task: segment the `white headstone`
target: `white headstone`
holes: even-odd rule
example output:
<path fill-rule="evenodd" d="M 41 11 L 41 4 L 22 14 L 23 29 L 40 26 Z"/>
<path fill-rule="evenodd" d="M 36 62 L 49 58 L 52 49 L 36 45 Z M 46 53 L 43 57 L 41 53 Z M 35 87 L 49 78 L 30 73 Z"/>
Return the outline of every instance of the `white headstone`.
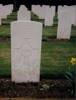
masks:
<path fill-rule="evenodd" d="M 2 8 L 2 4 L 0 4 L 0 26 L 1 24 L 1 18 L 2 20 L 1 14 Z"/>
<path fill-rule="evenodd" d="M 1 6 L 0 9 L 0 14 L 1 18 L 7 18 L 7 15 L 9 15 L 8 11 L 9 11 L 8 5 L 4 5 L 6 6 Z"/>
<path fill-rule="evenodd" d="M 62 10 L 63 6 L 58 6 L 58 10 L 57 15 L 58 13 L 58 19 L 59 17 L 59 16 Z"/>
<path fill-rule="evenodd" d="M 43 19 L 43 10 L 41 6 L 39 5 L 32 5 L 32 12 L 37 15 L 40 19 Z"/>
<path fill-rule="evenodd" d="M 75 6 L 71 6 L 69 7 L 70 11 L 71 21 L 72 19 L 72 24 L 76 26 L 76 4 Z"/>
<path fill-rule="evenodd" d="M 0 20 L 0 26 L 2 24 L 1 21 L 1 17 Z"/>
<path fill-rule="evenodd" d="M 51 7 L 51 8 L 48 6 L 46 6 L 45 13 L 45 23 L 44 21 L 45 26 L 52 26 L 53 24 L 53 19 L 55 15 L 55 7 Z"/>
<path fill-rule="evenodd" d="M 11 72 L 12 70 L 12 81 L 19 82 L 39 82 L 40 78 L 40 64 L 41 48 L 42 32 L 42 24 L 40 22 L 28 21 L 14 21 L 16 22 L 12 22 L 11 27 L 11 56 L 12 68 Z"/>
<path fill-rule="evenodd" d="M 38 7 L 38 15 L 41 20 L 43 18 L 42 13 L 42 8 L 39 4 L 37 7 Z"/>
<path fill-rule="evenodd" d="M 69 10 L 67 7 L 63 7 L 59 13 L 58 22 L 58 26 L 57 35 L 57 39 L 70 39 L 71 33 L 71 29 L 72 23 Z"/>
<path fill-rule="evenodd" d="M 1 7 L 4 5 L 0 4 L 0 8 Z"/>
<path fill-rule="evenodd" d="M 43 5 L 42 8 L 42 18 L 45 19 L 45 13 L 46 5 Z"/>
<path fill-rule="evenodd" d="M 35 10 L 36 6 L 37 5 L 32 5 L 32 11 L 35 15 L 36 13 L 36 8 Z"/>
<path fill-rule="evenodd" d="M 12 13 L 13 9 L 13 5 L 12 4 L 10 5 L 6 5 L 7 9 L 7 15 L 10 15 Z"/>
<path fill-rule="evenodd" d="M 2 18 L 2 14 L 3 10 L 2 12 L 3 7 L 4 6 L 0 5 L 0 18 Z"/>
<path fill-rule="evenodd" d="M 10 4 L 9 7 L 13 12 L 13 4 Z"/>
<path fill-rule="evenodd" d="M 20 20 L 30 20 L 31 19 L 31 15 L 30 11 L 26 10 L 28 9 L 23 5 L 21 5 L 19 10 L 18 13 L 17 19 Z"/>

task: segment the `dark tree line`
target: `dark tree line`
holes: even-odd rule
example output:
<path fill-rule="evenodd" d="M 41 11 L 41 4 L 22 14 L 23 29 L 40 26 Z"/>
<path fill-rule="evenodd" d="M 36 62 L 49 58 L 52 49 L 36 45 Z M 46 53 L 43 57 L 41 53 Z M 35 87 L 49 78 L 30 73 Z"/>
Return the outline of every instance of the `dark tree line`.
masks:
<path fill-rule="evenodd" d="M 39 4 L 43 5 L 44 4 L 48 5 L 49 4 L 50 5 L 54 5 L 59 4 L 57 5 L 61 4 L 60 5 L 66 4 L 67 5 L 72 5 L 70 4 L 75 5 L 76 4 L 76 0 L 0 0 L 0 3 L 6 4 L 10 4 L 16 2 L 18 2 L 20 4 L 26 4 L 24 3 L 33 4 Z"/>
<path fill-rule="evenodd" d="M 3 5 L 8 4 L 12 4 L 13 2 L 15 9 L 20 8 L 18 7 L 22 4 L 25 4 L 30 10 L 31 8 L 32 3 L 33 4 L 38 5 L 38 4 L 43 5 L 56 5 L 54 6 L 63 5 L 76 5 L 76 0 L 0 0 L 0 3 L 5 4 Z"/>

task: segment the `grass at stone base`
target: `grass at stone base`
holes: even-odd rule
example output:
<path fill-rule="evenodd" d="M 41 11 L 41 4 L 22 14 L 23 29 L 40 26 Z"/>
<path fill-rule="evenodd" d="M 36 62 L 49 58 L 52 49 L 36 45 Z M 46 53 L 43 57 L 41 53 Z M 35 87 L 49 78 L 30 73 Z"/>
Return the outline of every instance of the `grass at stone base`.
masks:
<path fill-rule="evenodd" d="M 69 68 L 69 66 L 71 70 L 69 71 L 73 71 L 73 68 L 74 70 L 72 63 L 71 65 L 70 61 L 72 57 L 76 57 L 76 38 L 75 40 L 67 41 L 57 41 L 43 42 L 42 45 L 41 61 L 41 76 L 45 77 L 43 78 L 48 77 L 46 78 L 51 77 L 63 77 L 65 73 Z M 0 76 L 7 76 L 11 75 L 11 62 L 10 58 L 11 60 L 10 53 L 10 44 L 9 42 L 5 43 L 7 42 L 3 42 L 1 43 L 0 44 Z"/>
<path fill-rule="evenodd" d="M 74 71 L 74 67 L 70 62 L 70 61 L 72 57 L 76 57 L 76 46 L 75 48 L 76 44 L 76 40 L 74 41 L 70 40 L 72 41 L 59 41 L 61 42 L 58 41 L 54 42 L 56 41 L 47 42 L 43 42 L 42 49 L 42 54 L 41 58 L 42 56 L 41 67 L 41 75 L 44 77 L 64 77 L 65 72 L 69 70 L 69 66 L 70 68 L 70 72 L 73 71 Z M 50 76 L 51 75 L 53 76 Z"/>
<path fill-rule="evenodd" d="M 0 36 L 5 36 L 3 37 L 7 36 L 10 36 L 10 25 L 1 25 L 0 28 Z"/>
<path fill-rule="evenodd" d="M 10 36 L 11 31 L 10 30 L 10 24 L 11 22 L 16 20 L 17 18 L 17 12 L 13 12 L 10 16 L 9 14 L 6 19 L 2 19 L 2 25 L 0 25 L 0 36 L 4 37 L 2 36 L 6 37 L 4 36 Z"/>
<path fill-rule="evenodd" d="M 11 68 L 10 65 L 11 65 L 10 60 L 11 59 L 10 56 L 10 43 L 8 42 L 0 42 L 0 75 L 9 76 L 10 74 L 11 69 L 10 71 Z"/>
<path fill-rule="evenodd" d="M 47 27 L 43 27 L 43 37 L 47 37 L 46 38 L 50 36 L 50 37 L 54 37 L 55 36 L 56 38 L 57 32 L 57 26 L 52 27 L 54 26 L 45 26 Z M 11 34 L 10 29 L 11 31 L 10 26 L 11 25 L 1 25 L 0 28 L 0 36 L 5 36 L 3 37 L 8 36 L 12 35 Z M 74 26 L 72 27 L 71 36 L 76 36 L 76 26 Z"/>

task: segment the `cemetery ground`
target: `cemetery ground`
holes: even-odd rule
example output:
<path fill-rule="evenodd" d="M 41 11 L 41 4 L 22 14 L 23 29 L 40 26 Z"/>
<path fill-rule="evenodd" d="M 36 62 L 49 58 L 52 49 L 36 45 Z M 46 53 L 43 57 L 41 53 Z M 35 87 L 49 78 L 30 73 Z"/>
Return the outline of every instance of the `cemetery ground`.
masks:
<path fill-rule="evenodd" d="M 75 57 L 76 57 L 76 27 L 74 26 L 72 27 L 71 38 L 70 40 L 58 40 L 56 39 L 57 29 L 57 17 L 54 18 L 54 25 L 52 26 L 44 27 L 43 30 L 42 48 L 41 55 L 41 72 L 40 77 L 41 75 L 40 80 L 42 80 L 38 83 L 25 83 L 17 84 L 13 82 L 11 82 L 11 45 L 10 28 L 10 22 L 16 20 L 17 14 L 18 13 L 14 12 L 9 16 L 7 18 L 2 20 L 2 24 L 0 27 L 0 96 L 4 96 L 5 97 L 7 96 L 12 97 L 19 96 L 34 97 L 38 98 L 49 97 L 54 97 L 65 98 L 74 97 L 74 88 L 70 81 L 65 77 L 67 71 L 75 73 L 74 72 L 74 68 L 75 66 L 71 64 L 71 59 Z M 38 19 L 38 17 L 32 13 L 32 20 L 43 22 L 43 19 Z"/>

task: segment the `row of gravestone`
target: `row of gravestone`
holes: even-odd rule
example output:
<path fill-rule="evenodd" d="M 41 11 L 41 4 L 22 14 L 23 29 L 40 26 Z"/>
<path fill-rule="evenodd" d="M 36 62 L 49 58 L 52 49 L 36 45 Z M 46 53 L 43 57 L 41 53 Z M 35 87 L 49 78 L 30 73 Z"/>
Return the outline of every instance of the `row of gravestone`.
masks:
<path fill-rule="evenodd" d="M 46 19 L 44 20 L 45 22 L 44 21 L 45 26 L 52 26 L 53 24 L 53 19 L 55 15 L 55 6 L 50 7 L 48 6 L 43 5 L 42 7 L 39 5 L 32 5 L 32 12 L 37 15 L 39 15 L 37 16 L 41 19 Z M 31 20 L 31 15 L 30 11 L 28 11 L 26 7 L 23 5 L 21 5 L 18 12 L 18 18 L 16 19 L 21 20 Z"/>
<path fill-rule="evenodd" d="M 58 9 L 58 14 L 57 12 L 58 16 L 58 22 L 57 35 L 57 39 L 70 39 L 71 33 L 71 29 L 72 25 L 75 25 L 76 27 L 76 6 L 59 6 Z M 32 12 L 37 15 L 40 19 L 44 19 L 44 25 L 47 26 L 52 26 L 53 24 L 54 19 L 55 15 L 55 6 L 51 6 L 53 7 L 43 5 L 42 7 L 39 5 L 32 5 Z M 28 11 L 26 7 L 23 5 L 22 4 L 18 12 L 18 18 L 16 19 L 21 20 L 31 20 L 31 15 L 30 11 Z"/>
<path fill-rule="evenodd" d="M 70 39 L 71 35 L 71 29 L 72 25 L 76 26 L 76 5 L 74 6 L 62 6 L 64 7 L 60 6 L 58 8 L 58 24 L 57 35 L 57 39 Z"/>
<path fill-rule="evenodd" d="M 42 25 L 43 27 L 42 23 L 34 21 L 32 21 L 29 19 L 31 18 L 26 16 L 30 16 L 30 12 L 28 11 L 26 7 L 22 6 L 21 6 L 18 12 L 18 20 L 16 21 L 11 23 L 11 57 L 12 69 L 11 73 L 12 71 L 12 81 L 19 82 L 39 82 L 40 78 L 40 65 L 41 53 L 42 31 Z M 74 23 L 76 16 L 72 18 L 73 14 L 74 13 L 75 15 L 75 12 L 71 13 L 71 12 L 75 10 L 76 8 L 75 9 L 71 7 L 72 8 L 70 8 L 66 6 L 65 7 L 61 7 L 59 8 L 58 17 L 59 22 L 58 23 L 58 33 L 57 37 L 60 38 L 65 38 L 69 39 L 70 37 L 71 25 L 74 24 Z M 47 17 L 47 22 L 49 19 L 49 22 L 52 15 L 50 15 L 51 11 L 48 9 L 51 9 L 47 6 L 48 7 L 43 7 L 46 8 L 47 8 L 47 10 L 45 9 L 44 12 Z M 33 8 L 33 12 L 35 13 L 34 9 L 35 10 L 36 10 L 36 14 L 38 15 L 39 14 L 40 16 L 40 12 L 41 10 L 40 9 L 35 7 L 36 8 Z M 55 12 L 52 14 L 55 15 Z M 41 15 L 42 17 L 42 12 Z M 76 7 L 75 5 L 74 8 L 75 7 Z M 38 9 L 38 13 L 37 11 Z"/>
<path fill-rule="evenodd" d="M 7 18 L 7 16 L 11 14 L 13 10 L 13 5 L 12 4 L 3 6 L 4 5 L 0 4 L 0 25 L 2 25 L 2 20 L 3 18 Z"/>
<path fill-rule="evenodd" d="M 74 6 L 67 6 L 63 5 L 65 6 L 60 6 L 59 5 L 57 14 L 58 16 L 58 22 L 57 35 L 57 39 L 70 39 L 71 33 L 71 29 L 72 25 L 75 25 L 76 27 L 76 5 Z M 48 6 L 43 5 L 42 7 L 39 5 L 35 6 L 37 5 L 33 5 L 32 7 L 32 11 L 40 17 L 38 18 L 43 18 L 44 20 L 44 25 L 47 26 L 52 26 L 53 25 L 53 21 L 55 14 L 55 6 L 50 7 Z"/>
<path fill-rule="evenodd" d="M 76 26 L 76 5 L 74 6 L 69 6 L 63 5 L 65 6 L 58 6 L 58 13 L 57 11 L 58 18 L 58 22 L 57 35 L 57 39 L 70 39 L 71 33 L 71 29 L 72 25 Z M 35 6 L 37 5 L 33 5 L 32 7 L 32 11 L 40 17 L 38 18 L 43 18 L 44 20 L 44 25 L 47 26 L 52 26 L 53 24 L 53 23 L 54 19 L 53 21 L 55 14 L 55 6 L 51 6 L 51 7 L 43 5 L 42 7 L 39 5 Z"/>
<path fill-rule="evenodd" d="M 76 27 L 76 6 L 59 6 L 58 9 L 58 14 L 57 12 L 58 16 L 58 22 L 57 35 L 57 39 L 70 39 L 71 33 L 71 29 L 72 25 L 75 25 Z M 49 7 L 51 6 L 42 5 L 44 6 L 36 5 L 32 5 L 32 12 L 36 14 L 38 16 L 39 16 L 40 19 L 44 19 L 44 25 L 47 26 L 51 26 L 53 25 L 53 21 L 55 14 L 55 6 Z M 17 19 L 20 20 L 31 20 L 31 12 L 23 5 L 21 5 L 18 12 Z M 7 18 L 7 14 L 8 15 L 12 12 L 13 8 L 13 5 L 6 5 L 4 6 L 0 4 L 0 25 L 2 24 L 1 19 L 3 18 Z"/>

